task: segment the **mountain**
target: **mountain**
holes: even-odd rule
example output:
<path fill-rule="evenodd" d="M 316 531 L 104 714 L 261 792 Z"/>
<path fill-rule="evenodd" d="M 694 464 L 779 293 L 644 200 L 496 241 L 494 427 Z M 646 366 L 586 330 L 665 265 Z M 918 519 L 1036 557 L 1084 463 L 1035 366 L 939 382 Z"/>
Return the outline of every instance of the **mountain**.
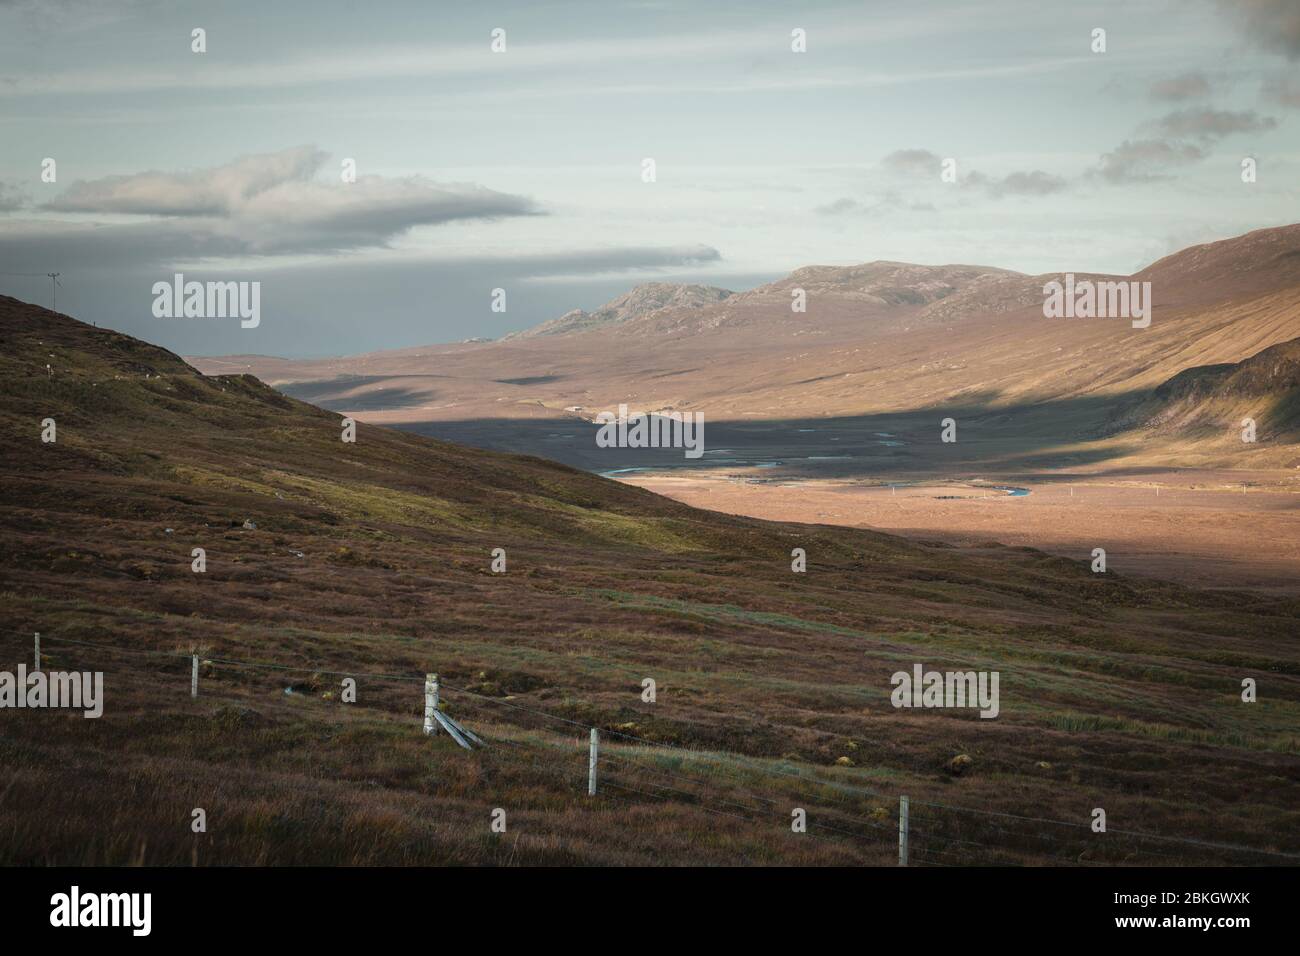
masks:
<path fill-rule="evenodd" d="M 617 319 L 495 343 L 422 347 L 317 362 L 274 359 L 193 359 L 198 367 L 215 372 L 239 366 L 302 398 L 381 423 L 428 427 L 445 422 L 552 421 L 630 405 L 633 410 L 699 410 L 716 421 L 845 419 L 962 409 L 965 415 L 994 416 L 1049 404 L 1069 412 L 1023 432 L 1025 441 L 1065 445 L 1101 431 L 1117 409 L 1190 367 L 1237 362 L 1296 336 L 1300 322 L 1300 225 L 1290 225 L 1190 248 L 1161 259 L 1129 278 L 1076 272 L 1076 279 L 1150 281 L 1154 312 L 1150 328 L 1133 328 L 1127 318 L 1048 318 L 1043 315 L 1044 285 L 1061 275 L 1030 276 L 986 266 L 919 266 L 893 262 L 803 268 L 776 282 L 711 303 L 617 311 Z M 807 293 L 806 312 L 791 310 L 797 288 Z"/>
<path fill-rule="evenodd" d="M 1255 297 L 1300 286 L 1300 223 L 1289 226 L 1261 229 L 1236 237 L 1186 248 L 1161 259 L 1137 273 L 1135 279 L 1147 281 L 1164 288 L 1171 303 L 1185 301 L 1203 304 Z"/>
<path fill-rule="evenodd" d="M 927 316 L 938 312 L 940 304 L 1006 280 L 1027 278 L 1017 273 L 981 266 L 926 266 L 884 261 L 846 267 L 811 266 L 798 269 L 785 278 L 727 298 L 715 307 L 656 311 L 637 317 L 621 329 L 624 336 L 695 336 L 718 330 L 780 335 L 807 312 L 795 312 L 792 307 L 798 292 L 807 302 L 835 305 L 819 314 L 815 334 L 861 333 L 863 318 L 878 319 L 892 315 Z"/>
<path fill-rule="evenodd" d="M 885 261 L 879 261 L 849 267 L 811 266 L 798 269 L 785 278 L 758 288 L 744 295 L 755 298 L 779 294 L 788 299 L 792 290 L 802 288 L 809 296 L 838 295 L 878 305 L 907 306 L 926 306 L 972 288 L 979 288 L 1005 278 L 1024 277 L 1019 273 L 984 266 L 927 266 Z"/>
<path fill-rule="evenodd" d="M 1116 410 L 1108 424 L 1111 433 L 1131 431 L 1146 439 L 1174 437 L 1187 442 L 1201 441 L 1212 447 L 1246 453 L 1253 464 L 1261 465 L 1269 446 L 1300 444 L 1300 337 L 1268 348 L 1239 362 L 1187 368 L 1142 397 Z M 1242 422 L 1248 418 L 1255 421 L 1257 448 L 1241 441 Z"/>
<path fill-rule="evenodd" d="M 867 530 L 772 523 L 703 511 L 542 459 L 483 451 L 361 423 L 349 444 L 339 416 L 283 395 L 248 374 L 204 376 L 164 349 L 0 296 L 0 628 L 9 667 L 30 659 L 36 631 L 45 669 L 103 672 L 104 716 L 92 721 L 41 709 L 3 712 L 0 864 L 434 864 L 888 863 L 895 857 L 899 792 L 928 808 L 915 845 L 973 862 L 1271 861 L 1255 852 L 1216 849 L 1218 842 L 1297 851 L 1293 767 L 1300 688 L 1295 601 L 1206 592 L 1108 573 L 1029 549 L 917 543 Z M 1001 714 L 894 709 L 891 675 L 914 665 L 1001 671 Z M 1083 821 L 1091 806 L 1105 805 L 1118 837 L 1092 846 L 1006 823 L 1012 813 Z M 424 674 L 440 675 L 443 709 L 487 743 L 473 753 L 421 732 Z M 1121 832 L 1128 827 L 1210 839 L 1214 844 L 1136 844 Z M 601 732 L 599 795 L 586 796 L 588 728 Z M 1243 674 L 1260 674 L 1268 707 L 1233 704 Z M 788 840 L 789 806 L 807 807 L 819 830 Z M 493 808 L 507 808 L 511 839 L 497 841 L 487 829 Z M 209 831 L 197 836 L 185 825 L 194 806 L 208 809 Z M 793 549 L 806 550 L 807 571 L 792 572 Z M 199 659 L 198 695 L 190 697 L 192 658 Z M 642 699 L 645 677 L 658 685 L 654 703 Z"/>
<path fill-rule="evenodd" d="M 641 284 L 591 313 L 576 308 L 560 317 L 526 330 L 509 334 L 503 338 L 508 340 L 595 330 L 624 324 L 630 321 L 668 309 L 697 309 L 715 304 L 734 294 L 730 291 L 710 286 L 662 283 Z"/>

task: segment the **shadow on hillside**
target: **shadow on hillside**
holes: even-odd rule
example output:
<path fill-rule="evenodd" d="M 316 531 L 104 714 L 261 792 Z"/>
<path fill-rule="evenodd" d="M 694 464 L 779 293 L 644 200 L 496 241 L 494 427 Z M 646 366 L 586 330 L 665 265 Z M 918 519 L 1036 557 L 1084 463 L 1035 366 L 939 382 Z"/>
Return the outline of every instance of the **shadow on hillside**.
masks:
<path fill-rule="evenodd" d="M 624 469 L 716 468 L 753 469 L 752 478 L 849 478 L 934 473 L 953 474 L 992 471 L 1002 474 L 1090 466 L 1136 450 L 1133 444 L 1083 445 L 1102 436 L 1107 421 L 1115 409 L 1147 396 L 1145 391 L 1118 396 L 1073 398 L 1015 405 L 994 405 L 989 395 L 946 407 L 832 418 L 711 421 L 705 408 L 704 455 L 688 460 L 681 449 L 599 448 L 596 444 L 597 425 L 569 415 L 539 419 L 486 419 L 414 422 L 400 427 L 428 436 L 484 448 L 541 456 L 586 470 L 604 473 Z M 956 442 L 942 441 L 943 420 L 950 418 L 956 422 Z M 1143 474 L 1146 469 L 1126 467 L 1114 473 Z"/>
<path fill-rule="evenodd" d="M 389 386 L 351 396 L 339 397 L 341 388 L 360 388 L 372 383 L 408 379 L 445 379 L 449 376 L 422 373 L 408 376 L 359 376 L 321 381 L 288 384 L 277 386 L 278 390 L 291 397 L 331 411 L 372 411 L 407 408 L 417 409 L 431 401 L 430 393 L 407 387 Z"/>

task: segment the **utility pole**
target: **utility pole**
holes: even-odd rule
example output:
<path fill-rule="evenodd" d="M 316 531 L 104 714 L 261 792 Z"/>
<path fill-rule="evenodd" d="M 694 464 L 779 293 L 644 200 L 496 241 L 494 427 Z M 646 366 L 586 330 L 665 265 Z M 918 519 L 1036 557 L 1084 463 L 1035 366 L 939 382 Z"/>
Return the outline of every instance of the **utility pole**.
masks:
<path fill-rule="evenodd" d="M 60 284 L 58 282 L 58 276 L 62 273 L 55 272 L 45 274 L 52 279 L 52 311 L 57 311 L 57 288 Z"/>

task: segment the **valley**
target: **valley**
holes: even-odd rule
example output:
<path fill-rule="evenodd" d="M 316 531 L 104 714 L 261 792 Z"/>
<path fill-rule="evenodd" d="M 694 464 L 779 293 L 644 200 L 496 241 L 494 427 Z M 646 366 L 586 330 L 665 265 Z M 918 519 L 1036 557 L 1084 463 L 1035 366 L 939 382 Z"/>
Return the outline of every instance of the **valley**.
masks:
<path fill-rule="evenodd" d="M 1031 277 L 991 267 L 872 263 L 850 267 L 807 267 L 750 292 L 649 284 L 591 313 L 578 312 L 497 342 L 434 346 L 327 360 L 294 362 L 252 355 L 193 360 L 202 370 L 248 370 L 293 396 L 372 422 L 484 448 L 528 453 L 613 477 L 692 504 L 750 516 L 886 529 L 948 541 L 1000 540 L 1075 558 L 1106 542 L 1117 543 L 1116 560 L 1130 571 L 1202 586 L 1297 591 L 1300 583 L 1300 227 L 1290 225 L 1182 250 L 1134 274 L 1147 312 L 1142 322 L 1043 316 L 1044 297 L 1060 276 Z M 596 447 L 594 418 L 625 405 L 637 411 L 703 414 L 705 451 L 697 461 L 678 450 Z M 1025 508 L 959 506 L 942 489 L 970 482 L 1023 485 L 1035 490 Z M 935 489 L 935 494 L 913 493 L 878 507 L 879 488 L 902 484 Z M 942 442 L 940 422 L 954 420 L 957 441 Z M 1241 441 L 1242 422 L 1258 423 L 1256 441 Z M 796 291 L 803 291 L 807 312 L 790 310 Z M 1069 503 L 1053 496 L 1066 486 L 1077 489 Z"/>
<path fill-rule="evenodd" d="M 0 472 L 0 629 L 9 666 L 29 658 L 38 631 L 44 667 L 104 672 L 104 716 L 21 710 L 0 726 L 0 762 L 11 769 L 0 809 L 5 864 L 893 864 L 903 797 L 911 799 L 912 865 L 1284 863 L 1300 854 L 1295 834 L 1299 606 L 1284 592 L 1195 588 L 1113 569 L 993 541 L 914 540 L 863 528 L 765 520 L 701 509 L 549 460 L 482 450 L 361 421 L 354 444 L 340 443 L 340 416 L 287 397 L 250 375 L 204 376 L 167 351 L 12 299 L 0 298 Z M 999 712 L 893 708 L 891 676 L 920 662 L 928 671 L 998 671 Z M 445 711 L 487 743 L 475 752 L 421 733 L 421 683 L 438 673 Z M 1034 508 L 1051 495 L 1027 480 L 1029 494 L 941 503 Z M 878 455 L 909 454 L 927 440 L 900 421 L 883 428 L 906 444 L 869 446 Z M 602 738 L 597 794 L 587 795 L 589 731 Z M 809 460 L 849 435 L 800 431 Z M 1100 835 L 1089 827 L 1094 808 L 1104 807 L 1112 830 Z M 189 830 L 194 807 L 210 811 L 206 833 Z M 497 809 L 509 814 L 509 836 L 489 830 Z M 353 677 L 357 702 L 340 701 L 339 680 Z M 57 442 L 40 441 L 43 419 L 58 421 Z M 1258 703 L 1242 700 L 1243 678 L 1259 683 Z M 807 833 L 791 831 L 793 811 L 807 812 Z M 190 561 L 194 546 L 207 551 L 203 574 Z M 855 458 L 829 460 L 851 479 Z"/>

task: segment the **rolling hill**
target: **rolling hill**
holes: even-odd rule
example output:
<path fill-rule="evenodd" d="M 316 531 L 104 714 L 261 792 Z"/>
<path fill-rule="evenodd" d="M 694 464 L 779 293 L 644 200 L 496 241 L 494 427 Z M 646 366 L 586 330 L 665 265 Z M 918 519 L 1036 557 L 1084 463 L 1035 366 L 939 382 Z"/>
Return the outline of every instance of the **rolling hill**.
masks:
<path fill-rule="evenodd" d="M 890 863 L 896 854 L 898 794 L 910 794 L 918 862 L 1277 862 L 1300 850 L 1296 827 L 1300 604 L 1284 598 L 1205 591 L 1090 571 L 1087 563 L 994 544 L 960 548 L 847 528 L 773 523 L 706 512 L 548 461 L 468 448 L 363 423 L 345 444 L 339 416 L 281 394 L 250 375 L 204 376 L 168 351 L 9 298 L 0 298 L 0 528 L 4 667 L 28 660 L 39 631 L 45 668 L 104 670 L 106 706 L 99 721 L 46 709 L 0 712 L 0 859 L 5 863 Z M 968 711 L 895 709 L 890 675 L 918 664 L 1001 672 L 1001 714 L 985 721 Z M 420 733 L 425 673 L 441 675 L 444 707 L 488 742 L 474 753 Z M 588 727 L 605 734 L 598 796 L 585 795 Z M 1087 827 L 1093 807 L 1105 806 L 1114 832 L 1099 840 Z M 791 807 L 807 808 L 813 829 L 791 833 Z M 1242 677 L 1259 679 L 1259 703 L 1241 703 Z M 489 832 L 494 807 L 509 813 L 508 836 Z M 198 697 L 189 697 L 191 655 L 202 664 Z M 206 808 L 208 832 L 189 830 L 192 808 Z M 340 681 L 357 678 L 357 703 L 340 700 Z M 807 572 L 792 572 L 792 549 L 806 549 Z M 206 571 L 194 572 L 194 548 L 205 549 Z M 1003 812 L 1049 821 L 1011 825 Z M 643 699 L 645 678 L 656 681 L 656 701 Z M 509 563 L 494 573 L 495 548 Z"/>

